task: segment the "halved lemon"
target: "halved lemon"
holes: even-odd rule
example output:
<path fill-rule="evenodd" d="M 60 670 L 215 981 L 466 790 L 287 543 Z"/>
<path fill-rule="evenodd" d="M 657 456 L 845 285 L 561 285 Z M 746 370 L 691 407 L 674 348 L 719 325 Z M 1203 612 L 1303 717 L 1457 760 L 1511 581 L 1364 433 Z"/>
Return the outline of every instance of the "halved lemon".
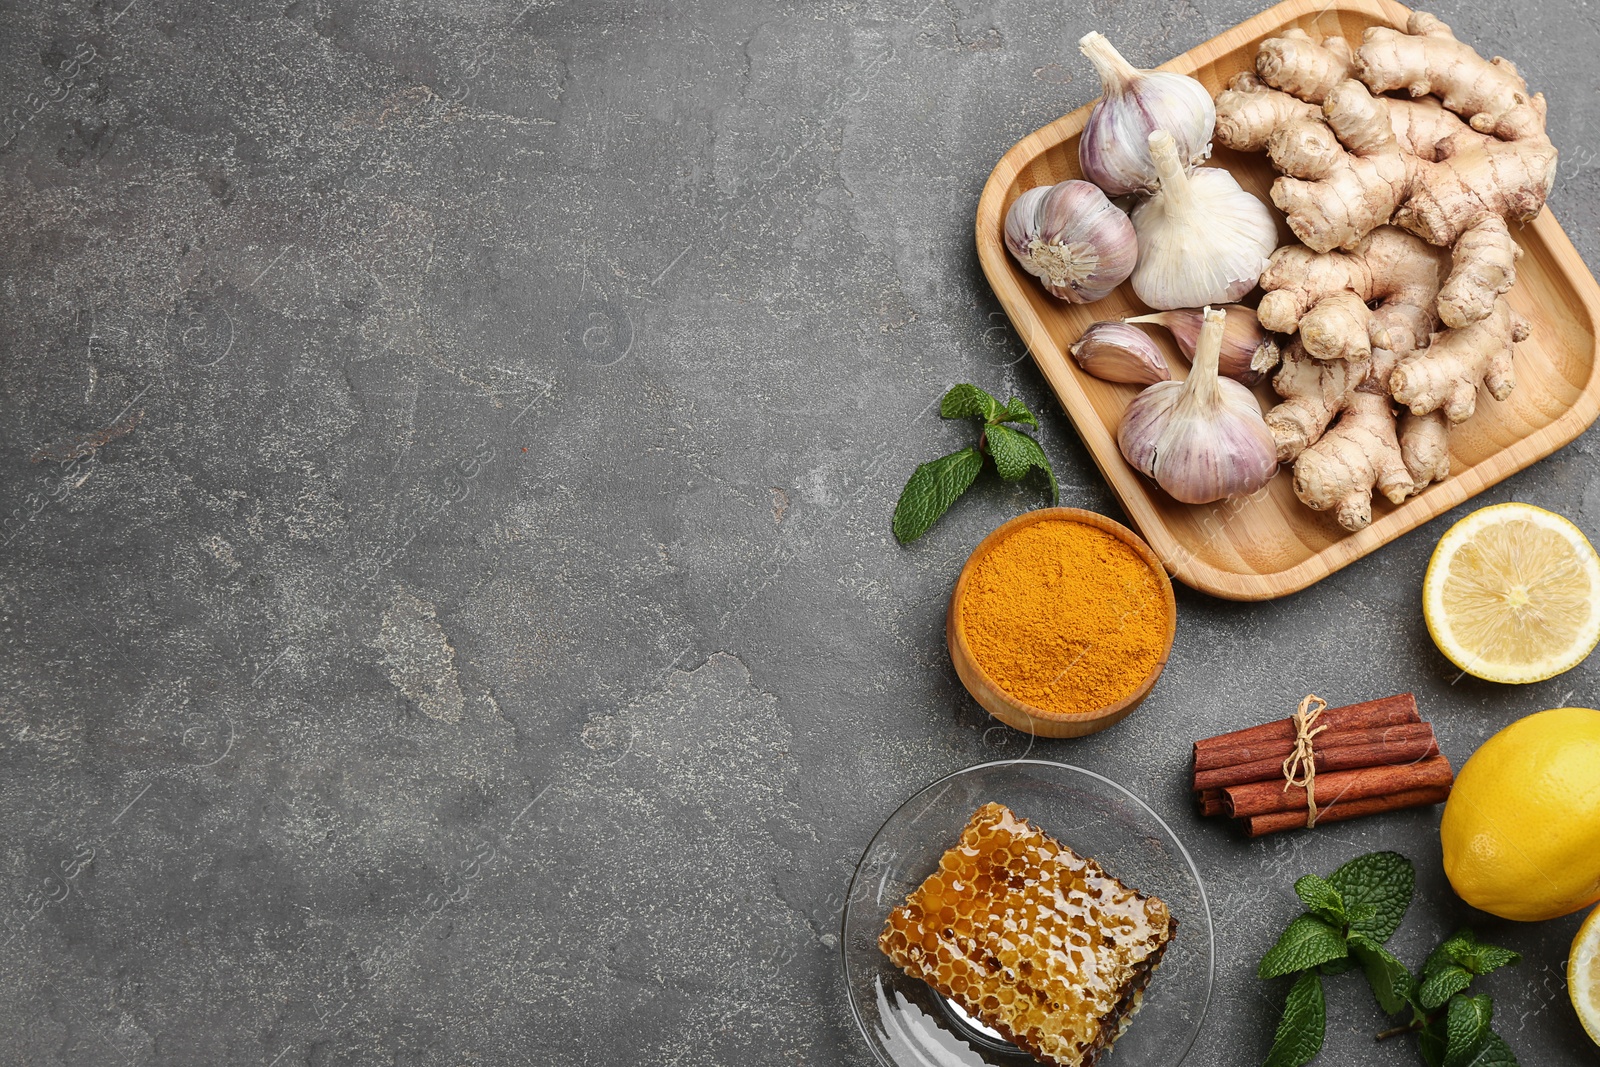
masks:
<path fill-rule="evenodd" d="M 1573 942 L 1568 964 L 1567 976 L 1570 997 L 1581 1023 L 1592 1040 L 1600 1045 L 1600 908 L 1596 908 L 1582 924 Z"/>
<path fill-rule="evenodd" d="M 1582 532 L 1564 517 L 1527 504 L 1507 503 L 1477 510 L 1459 521 L 1439 540 L 1424 578 L 1423 609 L 1428 629 L 1440 651 L 1466 673 L 1501 683 L 1530 683 L 1553 677 L 1579 664 L 1600 641 L 1600 558 Z"/>

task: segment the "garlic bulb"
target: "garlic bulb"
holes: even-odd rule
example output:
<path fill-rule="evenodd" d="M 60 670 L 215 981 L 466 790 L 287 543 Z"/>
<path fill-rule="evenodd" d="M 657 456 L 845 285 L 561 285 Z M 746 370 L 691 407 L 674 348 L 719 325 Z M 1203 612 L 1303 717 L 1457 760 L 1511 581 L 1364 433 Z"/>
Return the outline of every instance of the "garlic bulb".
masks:
<path fill-rule="evenodd" d="M 1219 373 L 1250 387 L 1259 384 L 1280 361 L 1280 351 L 1274 335 L 1262 328 L 1254 310 L 1234 303 L 1223 308 L 1227 315 L 1219 360 Z M 1203 317 L 1201 309 L 1185 308 L 1126 318 L 1124 323 L 1153 323 L 1163 326 L 1171 333 L 1186 358 L 1193 360 Z"/>
<path fill-rule="evenodd" d="M 1152 478 L 1176 500 L 1194 505 L 1254 492 L 1269 482 L 1277 467 L 1276 446 L 1252 392 L 1238 383 L 1218 376 L 1217 367 L 1227 313 L 1206 308 L 1190 374 L 1185 382 L 1160 382 L 1137 395 L 1125 411 L 1117 435 L 1119 449 L 1130 464 Z"/>
<path fill-rule="evenodd" d="M 1032 188 L 1019 196 L 1007 214 L 1004 231 L 1006 247 L 1025 269 L 1041 279 L 1050 293 L 1073 303 L 1087 303 L 1105 297 L 1129 276 L 1137 260 L 1137 242 L 1131 222 L 1097 187 L 1085 181 L 1069 180 L 1052 186 Z"/>
<path fill-rule="evenodd" d="M 1139 261 L 1132 275 L 1133 290 L 1144 303 L 1156 309 L 1190 308 L 1236 301 L 1255 287 L 1277 242 L 1277 227 L 1268 209 L 1259 199 L 1242 189 L 1229 172 L 1218 168 L 1201 168 L 1186 174 L 1181 165 L 1175 142 L 1169 133 L 1159 130 L 1149 136 L 1149 147 L 1162 177 L 1158 191 L 1133 209 L 1132 217 L 1139 245 Z"/>
<path fill-rule="evenodd" d="M 1096 67 L 1102 81 L 1103 97 L 1094 107 L 1079 140 L 1079 163 L 1084 176 L 1112 196 L 1153 190 L 1160 177 L 1148 150 L 1148 135 L 1156 129 L 1167 129 L 1176 140 L 1179 157 L 1186 167 L 1196 166 L 1208 158 L 1217 115 L 1210 92 L 1194 78 L 1170 72 L 1137 69 L 1127 62 L 1101 33 L 1093 32 L 1080 39 L 1080 49 Z"/>
<path fill-rule="evenodd" d="M 1156 345 L 1141 329 L 1116 321 L 1105 321 L 1092 324 L 1068 350 L 1086 373 L 1107 381 L 1145 385 L 1170 380 L 1171 374 L 1165 359 Z"/>

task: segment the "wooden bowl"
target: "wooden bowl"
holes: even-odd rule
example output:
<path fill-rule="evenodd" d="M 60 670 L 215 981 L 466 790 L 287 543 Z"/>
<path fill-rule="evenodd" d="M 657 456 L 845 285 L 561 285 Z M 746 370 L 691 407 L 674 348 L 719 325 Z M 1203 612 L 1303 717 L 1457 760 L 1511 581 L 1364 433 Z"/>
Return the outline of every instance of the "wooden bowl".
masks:
<path fill-rule="evenodd" d="M 1166 571 L 1152 549 L 1134 531 L 1100 514 L 1075 508 L 1059 507 L 1034 510 L 1008 521 L 989 534 L 972 552 L 957 579 L 947 614 L 947 643 L 957 674 L 973 698 L 993 716 L 1018 730 L 1042 737 L 1079 737 L 1098 732 L 1122 720 L 1138 706 L 1153 686 L 1167 662 L 1175 636 L 1176 608 L 1172 585 Z M 1066 714 L 1034 707 L 1009 694 L 979 666 L 967 642 L 962 607 L 968 586 L 980 560 L 997 545 L 1027 525 L 1050 520 L 1070 520 L 1113 534 L 1137 553 L 1156 578 L 1165 603 L 1168 623 L 1160 655 L 1149 673 L 1131 694 L 1116 703 L 1095 711 Z"/>

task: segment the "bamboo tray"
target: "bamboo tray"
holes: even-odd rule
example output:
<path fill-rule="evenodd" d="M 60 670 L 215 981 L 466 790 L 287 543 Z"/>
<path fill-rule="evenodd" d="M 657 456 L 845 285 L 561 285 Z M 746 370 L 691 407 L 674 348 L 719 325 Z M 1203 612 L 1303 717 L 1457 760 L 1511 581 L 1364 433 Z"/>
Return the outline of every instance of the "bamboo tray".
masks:
<path fill-rule="evenodd" d="M 1290 467 L 1283 467 L 1267 488 L 1247 499 L 1200 506 L 1179 504 L 1125 463 L 1114 442 L 1117 422 L 1137 388 L 1098 380 L 1080 371 L 1065 351 L 1090 323 L 1146 311 L 1126 283 L 1100 302 L 1074 306 L 1051 296 L 1010 258 L 1002 241 L 1003 217 L 1016 197 L 1029 188 L 1080 177 L 1076 145 L 1092 104 L 1061 118 L 1023 139 L 1003 156 L 986 183 L 977 208 L 976 237 L 980 262 L 997 296 L 1125 510 L 1172 575 L 1193 588 L 1227 599 L 1264 600 L 1299 591 L 1551 453 L 1579 436 L 1600 413 L 1600 375 L 1596 375 L 1596 322 L 1600 315 L 1600 287 L 1548 209 L 1516 235 L 1523 252 L 1510 302 L 1532 323 L 1531 336 L 1515 348 L 1516 388 L 1504 403 L 1481 392 L 1475 416 L 1451 430 L 1451 477 L 1396 507 L 1375 494 L 1373 524 L 1356 534 L 1343 531 L 1329 512 L 1313 512 L 1294 497 Z M 1321 36 L 1341 34 L 1355 41 L 1372 25 L 1404 27 L 1410 9 L 1389 0 L 1288 0 L 1163 65 L 1162 69 L 1187 73 L 1216 93 L 1241 70 L 1253 69 L 1258 42 L 1294 25 Z M 1210 164 L 1227 167 L 1245 187 L 1267 203 L 1274 173 L 1266 156 L 1216 149 Z M 1184 366 L 1163 330 L 1149 331 L 1176 368 Z M 1258 391 L 1264 408 L 1276 399 L 1265 384 Z M 1294 239 L 1279 216 L 1283 243 Z M 1493 41 L 1470 42 L 1492 54 Z"/>

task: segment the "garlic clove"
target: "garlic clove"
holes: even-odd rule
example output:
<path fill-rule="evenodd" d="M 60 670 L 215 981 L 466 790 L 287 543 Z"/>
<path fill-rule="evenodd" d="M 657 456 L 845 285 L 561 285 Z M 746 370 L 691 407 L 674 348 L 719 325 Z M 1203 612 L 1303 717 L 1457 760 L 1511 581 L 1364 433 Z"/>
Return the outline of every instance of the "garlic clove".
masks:
<path fill-rule="evenodd" d="M 1131 401 L 1118 430 L 1118 445 L 1125 458 L 1181 503 L 1200 504 L 1252 493 L 1266 485 L 1277 469 L 1276 445 L 1251 391 L 1238 383 L 1218 376 L 1217 369 L 1226 316 L 1225 311 L 1205 308 L 1191 375 L 1183 382 L 1161 382 L 1147 388 Z"/>
<path fill-rule="evenodd" d="M 1254 310 L 1246 306 L 1234 304 L 1225 306 L 1226 317 L 1219 361 L 1219 373 L 1251 388 L 1260 384 L 1281 359 L 1277 339 L 1261 326 Z M 1193 361 L 1204 313 L 1195 307 L 1162 311 L 1148 315 L 1124 318 L 1125 323 L 1153 323 L 1163 326 L 1171 333 L 1185 357 Z"/>
<path fill-rule="evenodd" d="M 1112 382 L 1148 385 L 1171 379 L 1170 369 L 1158 346 L 1141 330 L 1117 321 L 1105 321 L 1092 324 L 1068 350 L 1084 371 L 1096 377 Z"/>
<path fill-rule="evenodd" d="M 1201 168 L 1188 175 L 1183 171 L 1173 137 L 1160 129 L 1149 136 L 1149 144 L 1162 178 L 1158 191 L 1135 207 L 1132 216 L 1139 243 L 1139 260 L 1131 277 L 1134 292 L 1149 306 L 1163 310 L 1232 303 L 1254 289 L 1277 243 L 1277 226 L 1265 204 L 1241 188 L 1231 174 L 1219 168 Z"/>
<path fill-rule="evenodd" d="M 1082 174 L 1112 196 L 1153 190 L 1160 178 L 1148 149 L 1147 136 L 1156 129 L 1168 129 L 1176 139 L 1178 153 L 1185 167 L 1197 166 L 1210 155 L 1216 112 L 1210 92 L 1196 79 L 1176 73 L 1134 68 L 1101 33 L 1093 32 L 1080 39 L 1080 50 L 1094 65 L 1102 80 L 1103 96 L 1092 111 L 1079 140 L 1079 155 Z"/>
<path fill-rule="evenodd" d="M 1127 279 L 1138 259 L 1137 240 L 1129 217 L 1113 205 L 1100 189 L 1085 181 L 1069 180 L 1052 186 L 1030 189 L 1019 196 L 1007 213 L 1003 234 L 1007 248 L 1023 268 L 1041 279 L 1049 293 L 1073 303 L 1086 303 L 1103 298 Z"/>

